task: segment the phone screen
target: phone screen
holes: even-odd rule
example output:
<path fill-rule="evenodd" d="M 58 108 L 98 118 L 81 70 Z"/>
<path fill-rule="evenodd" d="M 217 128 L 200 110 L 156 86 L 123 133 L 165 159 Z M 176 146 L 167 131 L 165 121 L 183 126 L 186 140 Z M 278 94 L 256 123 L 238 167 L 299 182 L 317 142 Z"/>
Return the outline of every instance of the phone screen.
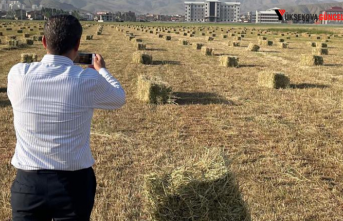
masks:
<path fill-rule="evenodd" d="M 93 64 L 93 56 L 94 58 L 93 54 L 83 53 L 79 53 L 78 57 L 74 60 L 74 63 L 77 64 L 82 64 L 89 65 Z"/>

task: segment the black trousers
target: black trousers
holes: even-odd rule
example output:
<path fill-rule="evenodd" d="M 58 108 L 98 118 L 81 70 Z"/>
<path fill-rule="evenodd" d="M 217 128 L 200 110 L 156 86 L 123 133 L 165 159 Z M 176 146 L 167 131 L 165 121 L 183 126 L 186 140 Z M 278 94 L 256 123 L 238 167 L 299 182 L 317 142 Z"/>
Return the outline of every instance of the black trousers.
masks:
<path fill-rule="evenodd" d="M 96 180 L 94 172 L 92 168 L 76 171 L 53 171 L 49 170 L 29 171 L 18 170 L 14 181 L 11 188 L 11 197 L 12 215 L 13 221 L 89 221 L 94 202 L 96 187 Z"/>

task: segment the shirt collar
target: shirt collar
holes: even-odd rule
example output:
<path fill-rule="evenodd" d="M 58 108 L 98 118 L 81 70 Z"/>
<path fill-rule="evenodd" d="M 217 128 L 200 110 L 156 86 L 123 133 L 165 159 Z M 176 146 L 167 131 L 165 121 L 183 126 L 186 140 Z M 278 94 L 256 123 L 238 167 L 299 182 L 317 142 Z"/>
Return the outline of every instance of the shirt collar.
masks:
<path fill-rule="evenodd" d="M 62 64 L 70 66 L 74 64 L 72 60 L 67 57 L 58 55 L 52 55 L 48 54 L 44 56 L 42 60 L 42 63 L 49 63 L 58 64 Z"/>

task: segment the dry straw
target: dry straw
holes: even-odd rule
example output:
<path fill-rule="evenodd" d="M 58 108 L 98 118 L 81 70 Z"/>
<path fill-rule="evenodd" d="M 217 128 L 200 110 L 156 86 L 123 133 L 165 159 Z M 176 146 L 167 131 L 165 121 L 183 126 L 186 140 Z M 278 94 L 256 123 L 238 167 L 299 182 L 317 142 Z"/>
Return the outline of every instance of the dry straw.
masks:
<path fill-rule="evenodd" d="M 140 43 L 136 43 L 136 49 L 139 50 L 146 50 L 146 44 Z"/>
<path fill-rule="evenodd" d="M 133 62 L 137 64 L 152 64 L 152 56 L 148 54 L 141 52 L 135 52 L 133 55 Z"/>
<path fill-rule="evenodd" d="M 220 66 L 229 67 L 239 67 L 239 58 L 231 56 L 221 56 L 219 57 L 220 65 Z"/>
<path fill-rule="evenodd" d="M 257 51 L 259 51 L 260 47 L 259 45 L 255 45 L 254 43 L 250 43 L 247 49 L 247 51 L 259 52 Z"/>
<path fill-rule="evenodd" d="M 201 49 L 203 46 L 203 44 L 199 43 L 193 43 L 192 46 L 193 49 L 197 50 L 201 50 Z"/>
<path fill-rule="evenodd" d="M 28 53 L 25 53 L 21 54 L 21 63 L 28 63 L 37 62 L 38 58 L 37 54 Z"/>
<path fill-rule="evenodd" d="M 301 55 L 301 59 L 300 64 L 306 66 L 317 66 L 322 65 L 324 64 L 324 60 L 323 57 L 314 55 L 303 55 L 305 54 Z"/>
<path fill-rule="evenodd" d="M 228 44 L 228 46 L 233 47 L 240 47 L 240 42 L 234 41 L 229 41 Z"/>
<path fill-rule="evenodd" d="M 324 55 L 328 55 L 329 53 L 328 48 L 321 48 L 317 47 L 312 49 L 312 54 L 315 55 L 319 55 L 317 56 Z"/>
<path fill-rule="evenodd" d="M 183 39 L 179 39 L 179 45 L 188 45 L 189 43 L 187 40 Z"/>
<path fill-rule="evenodd" d="M 317 46 L 316 42 L 307 42 L 308 45 L 312 47 L 316 47 Z"/>
<path fill-rule="evenodd" d="M 143 193 L 145 197 L 145 210 L 149 215 L 151 220 L 158 221 L 250 221 L 251 219 L 248 209 L 241 195 L 238 183 L 234 175 L 230 171 L 230 166 L 222 152 L 215 149 L 213 149 L 200 156 L 200 159 L 188 161 L 186 165 L 172 170 L 163 171 L 145 176 L 143 189 Z"/>
<path fill-rule="evenodd" d="M 329 46 L 325 43 L 319 42 L 317 42 L 315 46 L 321 48 L 326 48 Z"/>
<path fill-rule="evenodd" d="M 206 36 L 205 39 L 207 41 L 213 41 L 215 39 L 212 37 Z"/>
<path fill-rule="evenodd" d="M 137 95 L 138 99 L 146 103 L 157 104 L 164 104 L 169 102 L 171 96 L 172 90 L 172 89 L 169 85 L 169 84 L 163 81 L 158 77 L 150 77 L 143 75 L 142 75 L 138 77 L 137 88 Z"/>
<path fill-rule="evenodd" d="M 275 73 L 267 71 L 259 73 L 258 78 L 258 85 L 262 87 L 273 88 L 277 89 L 284 88 L 288 88 L 290 85 L 290 79 L 282 73 Z"/>
<path fill-rule="evenodd" d="M 282 42 L 278 42 L 278 47 L 282 49 L 288 48 L 288 43 Z"/>
<path fill-rule="evenodd" d="M 210 48 L 203 46 L 201 49 L 201 53 L 204 55 L 209 56 L 213 55 L 214 51 L 212 48 Z"/>

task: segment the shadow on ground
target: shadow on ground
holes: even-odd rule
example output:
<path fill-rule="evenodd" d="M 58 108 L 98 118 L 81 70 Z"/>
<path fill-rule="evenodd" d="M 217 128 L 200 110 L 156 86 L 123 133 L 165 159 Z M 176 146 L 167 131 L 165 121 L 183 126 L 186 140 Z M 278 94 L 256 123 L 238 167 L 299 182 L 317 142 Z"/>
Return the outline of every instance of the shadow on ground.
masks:
<path fill-rule="evenodd" d="M 7 88 L 0 88 L 0 93 L 7 93 Z"/>
<path fill-rule="evenodd" d="M 317 88 L 321 89 L 328 88 L 330 87 L 328 85 L 314 84 L 302 83 L 304 84 L 291 84 L 290 87 L 294 89 L 304 89 Z"/>
<path fill-rule="evenodd" d="M 152 65 L 179 65 L 182 64 L 178 61 L 153 61 Z"/>
<path fill-rule="evenodd" d="M 146 51 L 168 51 L 165 49 L 157 49 L 149 48 L 151 49 L 146 49 Z"/>
<path fill-rule="evenodd" d="M 230 101 L 219 95 L 215 93 L 201 92 L 175 92 L 173 93 L 174 103 L 175 103 L 179 105 L 193 105 L 197 104 L 204 105 L 215 104 L 219 104 L 234 105 L 234 102 Z"/>

